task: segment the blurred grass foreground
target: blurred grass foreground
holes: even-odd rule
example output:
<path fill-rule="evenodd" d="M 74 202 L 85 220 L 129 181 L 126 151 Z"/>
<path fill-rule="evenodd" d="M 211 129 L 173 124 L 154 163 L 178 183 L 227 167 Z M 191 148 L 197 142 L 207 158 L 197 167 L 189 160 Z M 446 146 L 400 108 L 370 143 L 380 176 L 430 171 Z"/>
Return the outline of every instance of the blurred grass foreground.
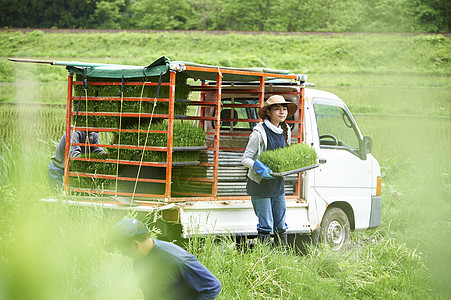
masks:
<path fill-rule="evenodd" d="M 231 238 L 193 238 L 185 246 L 219 278 L 223 287 L 218 299 L 365 299 L 372 298 L 395 299 L 450 299 L 451 265 L 448 252 L 451 246 L 450 162 L 449 158 L 451 121 L 450 40 L 441 36 L 336 36 L 332 37 L 278 36 L 228 36 L 165 34 L 163 40 L 154 35 L 115 34 L 51 35 L 36 33 L 32 35 L 1 32 L 0 85 L 0 299 L 141 299 L 142 295 L 134 277 L 130 260 L 106 249 L 108 230 L 122 216 L 99 208 L 70 206 L 63 203 L 44 203 L 38 200 L 53 194 L 47 183 L 47 169 L 49 160 L 64 129 L 66 92 L 65 71 L 51 66 L 24 65 L 8 62 L 4 56 L 23 56 L 41 58 L 50 55 L 52 59 L 112 62 L 144 65 L 162 54 L 194 62 L 248 67 L 263 66 L 309 73 L 317 88 L 333 92 L 348 104 L 363 134 L 373 136 L 373 154 L 381 164 L 383 180 L 383 209 L 382 224 L 377 230 L 352 233 L 352 248 L 337 253 L 321 246 L 308 247 L 304 255 L 288 254 L 257 247 L 252 251 L 242 251 Z M 161 47 L 142 48 L 158 39 Z M 286 45 L 299 47 L 287 56 Z M 113 41 L 122 47 L 106 47 Z M 185 48 L 180 42 L 196 44 Z M 72 47 L 63 43 L 73 41 Z"/>

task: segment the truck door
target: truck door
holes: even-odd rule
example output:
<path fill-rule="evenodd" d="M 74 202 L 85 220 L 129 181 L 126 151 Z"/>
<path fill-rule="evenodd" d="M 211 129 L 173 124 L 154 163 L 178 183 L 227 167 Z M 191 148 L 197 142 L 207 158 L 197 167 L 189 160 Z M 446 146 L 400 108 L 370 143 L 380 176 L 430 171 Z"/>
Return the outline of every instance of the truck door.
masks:
<path fill-rule="evenodd" d="M 354 216 L 366 216 L 370 210 L 372 179 L 372 172 L 371 159 L 367 159 L 367 154 L 362 154 L 362 136 L 358 129 L 354 120 L 348 109 L 341 100 L 314 98 L 312 102 L 316 117 L 311 121 L 314 129 L 315 121 L 318 132 L 318 136 L 315 138 L 317 147 L 318 157 L 320 161 L 320 167 L 315 169 L 314 182 L 314 188 L 317 193 L 326 203 L 330 204 L 336 201 L 344 201 L 350 204 L 354 211 Z M 359 217 L 356 217 L 356 228 L 366 224 L 357 224 Z"/>

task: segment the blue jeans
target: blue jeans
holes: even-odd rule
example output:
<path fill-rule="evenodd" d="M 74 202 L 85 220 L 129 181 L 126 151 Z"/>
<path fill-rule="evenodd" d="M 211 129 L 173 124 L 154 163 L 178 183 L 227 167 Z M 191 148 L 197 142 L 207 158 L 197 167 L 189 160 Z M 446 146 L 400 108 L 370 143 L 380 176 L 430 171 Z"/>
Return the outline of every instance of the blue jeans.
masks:
<path fill-rule="evenodd" d="M 51 162 L 48 169 L 48 176 L 49 182 L 51 187 L 57 189 L 62 189 L 63 186 L 63 182 L 64 170 L 56 166 L 55 166 L 53 162 Z"/>
<path fill-rule="evenodd" d="M 261 233 L 270 233 L 274 231 L 282 232 L 289 228 L 285 222 L 286 208 L 285 196 L 283 193 L 282 195 L 270 198 L 252 196 L 251 199 L 253 205 L 254 211 L 257 217 L 259 222 L 257 226 L 257 230 Z"/>

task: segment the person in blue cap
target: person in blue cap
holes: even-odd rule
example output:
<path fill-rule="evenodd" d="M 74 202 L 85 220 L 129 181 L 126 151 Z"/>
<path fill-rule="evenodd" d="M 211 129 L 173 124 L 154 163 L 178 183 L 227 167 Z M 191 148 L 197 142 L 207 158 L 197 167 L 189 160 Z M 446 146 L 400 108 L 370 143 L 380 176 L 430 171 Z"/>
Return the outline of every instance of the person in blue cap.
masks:
<path fill-rule="evenodd" d="M 48 177 L 51 187 L 57 189 L 61 189 L 63 185 L 63 180 L 65 164 L 65 150 L 66 134 L 64 133 L 59 143 L 56 148 L 55 155 L 51 158 L 51 162 L 48 168 Z M 99 133 L 97 132 L 76 131 L 72 133 L 72 144 L 81 143 L 86 143 L 88 135 L 89 144 L 99 144 Z M 70 157 L 78 157 L 85 153 L 98 153 L 105 154 L 106 152 L 100 147 L 89 147 L 88 151 L 88 147 L 76 146 L 75 145 L 70 147 Z"/>
<path fill-rule="evenodd" d="M 259 110 L 258 115 L 265 122 L 257 124 L 254 128 L 242 158 L 242 164 L 248 168 L 247 193 L 250 195 L 255 214 L 258 218 L 257 235 L 259 241 L 268 245 L 270 238 L 270 234 L 274 233 L 276 242 L 280 242 L 285 248 L 287 245 L 287 236 L 286 231 L 288 227 L 285 221 L 286 208 L 284 182 L 282 177 L 274 177 L 271 169 L 258 160 L 261 153 L 267 151 L 285 147 L 289 145 L 291 140 L 291 128 L 286 124 L 285 120 L 293 115 L 297 112 L 298 108 L 297 104 L 285 100 L 284 96 L 278 95 L 273 95 L 267 99 L 266 105 Z"/>
<path fill-rule="evenodd" d="M 111 241 L 116 248 L 124 255 L 134 259 L 134 270 L 140 286 L 146 300 L 155 299 L 164 299 L 173 300 L 182 299 L 186 300 L 195 299 L 200 300 L 215 299 L 220 291 L 221 287 L 221 283 L 206 267 L 201 264 L 195 256 L 174 244 L 156 239 L 150 237 L 146 225 L 138 220 L 128 218 L 120 221 L 112 228 L 111 235 Z"/>

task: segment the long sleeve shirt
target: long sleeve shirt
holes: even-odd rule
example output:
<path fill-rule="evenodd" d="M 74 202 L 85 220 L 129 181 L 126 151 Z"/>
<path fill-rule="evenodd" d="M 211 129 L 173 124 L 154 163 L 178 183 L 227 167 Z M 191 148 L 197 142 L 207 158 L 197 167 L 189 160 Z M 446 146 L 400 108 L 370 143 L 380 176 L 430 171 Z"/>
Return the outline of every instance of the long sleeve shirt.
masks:
<path fill-rule="evenodd" d="M 276 177 L 272 179 L 262 179 L 260 183 L 258 183 L 252 180 L 248 180 L 246 186 L 247 192 L 250 196 L 263 197 L 268 197 L 270 198 L 285 194 L 284 182 L 282 177 Z M 286 147 L 286 142 L 284 137 L 282 133 L 278 134 L 269 129 L 264 123 L 263 126 L 267 139 L 267 146 L 266 151 L 274 150 L 280 148 Z"/>
<path fill-rule="evenodd" d="M 151 299 L 167 299 L 174 300 L 179 299 L 190 300 L 188 299 L 204 300 L 215 299 L 219 292 L 221 287 L 221 283 L 206 267 L 201 264 L 195 256 L 176 245 L 163 241 L 153 239 L 154 245 L 152 249 L 144 259 L 135 261 L 134 267 L 137 278 L 146 300 Z"/>
<path fill-rule="evenodd" d="M 59 168 L 64 169 L 65 163 L 65 150 L 66 134 L 63 134 L 62 138 L 56 148 L 55 155 L 51 158 L 55 166 Z M 89 150 L 87 146 L 84 147 L 80 146 L 72 146 L 70 150 L 70 157 L 78 157 L 82 154 L 90 152 L 93 153 L 106 153 L 101 147 L 93 147 L 91 146 Z M 76 131 L 72 133 L 72 143 L 86 143 L 86 131 Z M 96 132 L 89 132 L 89 144 L 99 144 L 99 134 Z"/>

